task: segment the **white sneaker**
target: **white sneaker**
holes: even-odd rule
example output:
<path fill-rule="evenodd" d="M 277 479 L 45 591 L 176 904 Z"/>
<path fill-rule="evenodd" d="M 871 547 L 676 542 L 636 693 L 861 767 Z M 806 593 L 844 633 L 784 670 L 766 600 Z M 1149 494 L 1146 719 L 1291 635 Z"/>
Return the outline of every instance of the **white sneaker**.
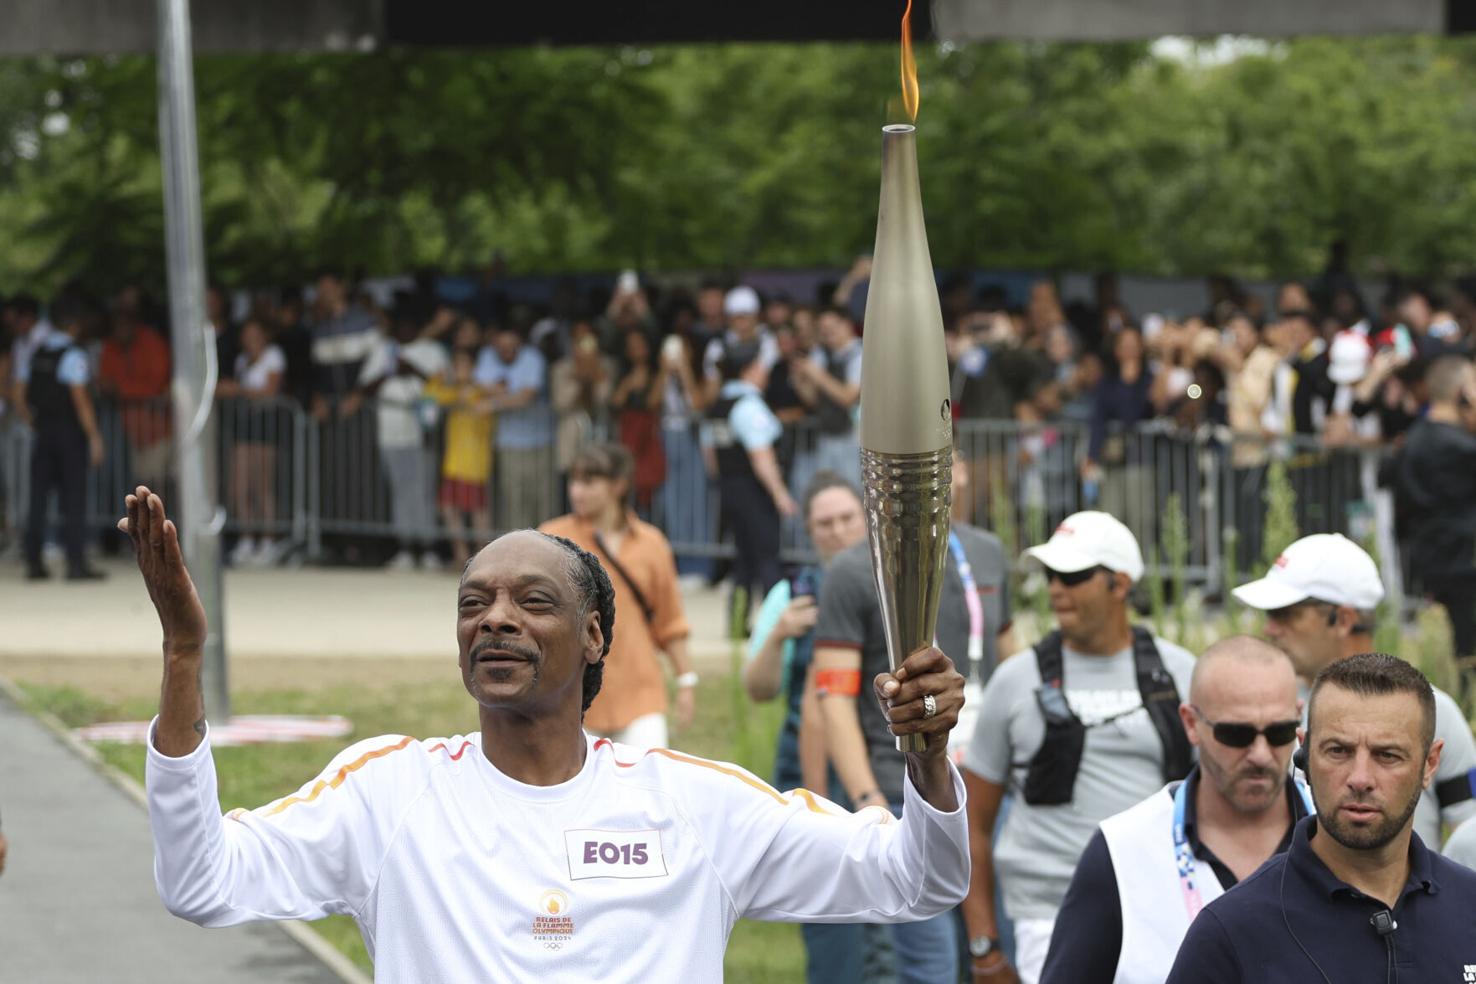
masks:
<path fill-rule="evenodd" d="M 258 549 L 257 542 L 254 536 L 242 536 L 238 540 L 229 557 L 230 564 L 235 567 L 247 566 L 253 562 Z"/>
<path fill-rule="evenodd" d="M 260 542 L 257 550 L 248 561 L 254 566 L 268 568 L 276 566 L 281 556 L 281 551 L 284 541 L 273 539 L 263 538 Z"/>
<path fill-rule="evenodd" d="M 413 570 L 416 564 L 416 560 L 413 554 L 409 551 L 405 550 L 400 550 L 386 565 L 387 569 L 400 571 Z"/>
<path fill-rule="evenodd" d="M 433 551 L 428 550 L 421 553 L 419 564 L 421 570 L 426 571 L 439 571 L 443 569 L 444 565 L 439 555 Z"/>

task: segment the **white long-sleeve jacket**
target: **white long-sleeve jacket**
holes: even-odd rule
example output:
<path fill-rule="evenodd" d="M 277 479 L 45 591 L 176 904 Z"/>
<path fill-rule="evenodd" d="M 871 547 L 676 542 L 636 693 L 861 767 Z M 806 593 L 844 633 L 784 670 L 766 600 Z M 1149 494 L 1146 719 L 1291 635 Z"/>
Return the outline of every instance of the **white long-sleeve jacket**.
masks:
<path fill-rule="evenodd" d="M 221 815 L 209 737 L 190 755 L 173 759 L 155 751 L 150 731 L 147 779 L 157 887 L 170 912 L 204 926 L 226 926 L 259 919 L 315 919 L 331 913 L 351 914 L 360 927 L 381 981 L 720 981 L 727 937 L 738 918 L 819 922 L 896 921 L 926 918 L 958 904 L 968 889 L 969 861 L 961 779 L 952 773 L 960 810 L 937 812 L 908 783 L 901 822 L 875 807 L 853 815 L 804 790 L 781 794 L 739 767 L 660 749 L 647 752 L 591 738 L 580 774 L 554 787 L 527 786 L 501 774 L 482 753 L 479 734 L 423 740 L 391 735 L 365 740 L 345 750 L 299 792 L 253 811 Z"/>

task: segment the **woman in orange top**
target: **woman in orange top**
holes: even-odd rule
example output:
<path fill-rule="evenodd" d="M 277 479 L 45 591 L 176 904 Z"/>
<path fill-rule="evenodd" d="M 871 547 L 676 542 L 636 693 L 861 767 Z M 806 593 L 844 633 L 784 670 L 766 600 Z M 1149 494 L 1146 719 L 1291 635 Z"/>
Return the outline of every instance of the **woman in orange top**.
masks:
<path fill-rule="evenodd" d="M 691 724 L 695 711 L 695 688 L 698 681 L 686 646 L 689 630 L 678 585 L 674 556 L 664 533 L 636 517 L 629 504 L 634 461 L 628 449 L 617 443 L 596 443 L 583 448 L 575 457 L 570 470 L 569 493 L 573 513 L 542 524 L 540 531 L 568 538 L 596 555 L 611 575 L 620 622 L 606 662 L 603 687 L 584 717 L 585 730 L 637 747 L 664 747 L 667 743 L 667 686 L 657 652 L 663 652 L 676 674 L 676 723 L 678 732 Z"/>

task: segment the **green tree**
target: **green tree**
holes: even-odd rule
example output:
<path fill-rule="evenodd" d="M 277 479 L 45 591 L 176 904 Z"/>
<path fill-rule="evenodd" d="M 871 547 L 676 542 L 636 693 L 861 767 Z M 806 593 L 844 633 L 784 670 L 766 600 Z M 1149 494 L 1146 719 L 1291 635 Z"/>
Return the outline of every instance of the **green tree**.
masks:
<path fill-rule="evenodd" d="M 204 218 L 211 274 L 230 284 L 274 283 L 327 263 L 369 273 L 478 268 L 498 249 L 517 273 L 607 269 L 694 270 L 760 266 L 841 268 L 872 244 L 880 134 L 898 94 L 895 46 L 883 44 L 714 44 L 649 48 L 531 48 L 467 51 L 386 50 L 362 55 L 201 56 L 196 62 Z M 1467 166 L 1476 149 L 1476 39 L 1291 39 L 1223 63 L 1160 59 L 1147 44 L 994 43 L 920 50 L 919 152 L 933 257 L 940 268 L 1117 269 L 1164 275 L 1306 276 L 1319 271 L 1331 240 L 1347 240 L 1359 271 L 1457 272 L 1470 262 L 1466 230 L 1476 225 L 1476 186 Z M 0 242 L 0 292 L 79 279 L 103 290 L 127 280 L 163 283 L 154 63 L 147 57 L 0 60 L 0 220 L 12 234 Z"/>

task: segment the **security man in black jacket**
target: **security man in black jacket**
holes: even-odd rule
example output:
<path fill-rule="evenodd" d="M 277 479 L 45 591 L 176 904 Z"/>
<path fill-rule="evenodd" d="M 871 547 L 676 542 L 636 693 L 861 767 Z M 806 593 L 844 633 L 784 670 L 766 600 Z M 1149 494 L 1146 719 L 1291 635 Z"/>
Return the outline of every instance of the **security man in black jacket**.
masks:
<path fill-rule="evenodd" d="M 1426 847 L 1411 829 L 1415 807 L 1438 767 L 1443 743 L 1434 738 L 1435 706 L 1431 686 L 1420 671 L 1395 657 L 1370 652 L 1333 663 L 1320 672 L 1311 690 L 1308 724 L 1295 761 L 1307 774 L 1317 813 L 1298 822 L 1290 848 L 1203 910 L 1191 925 L 1167 980 L 1168 984 L 1371 984 L 1469 982 L 1476 978 L 1476 872 L 1450 861 Z"/>
<path fill-rule="evenodd" d="M 103 446 L 89 389 L 90 373 L 88 358 L 77 342 L 87 311 L 85 304 L 75 296 L 65 295 L 53 303 L 51 315 L 55 330 L 49 334 L 32 356 L 24 381 L 26 398 L 35 433 L 31 456 L 29 513 L 24 545 L 28 580 L 40 580 L 51 576 L 41 560 L 51 493 L 55 490 L 60 496 L 68 580 L 98 580 L 105 575 L 86 564 L 83 551 L 85 532 L 85 497 L 88 465 L 99 466 L 103 458 Z"/>

